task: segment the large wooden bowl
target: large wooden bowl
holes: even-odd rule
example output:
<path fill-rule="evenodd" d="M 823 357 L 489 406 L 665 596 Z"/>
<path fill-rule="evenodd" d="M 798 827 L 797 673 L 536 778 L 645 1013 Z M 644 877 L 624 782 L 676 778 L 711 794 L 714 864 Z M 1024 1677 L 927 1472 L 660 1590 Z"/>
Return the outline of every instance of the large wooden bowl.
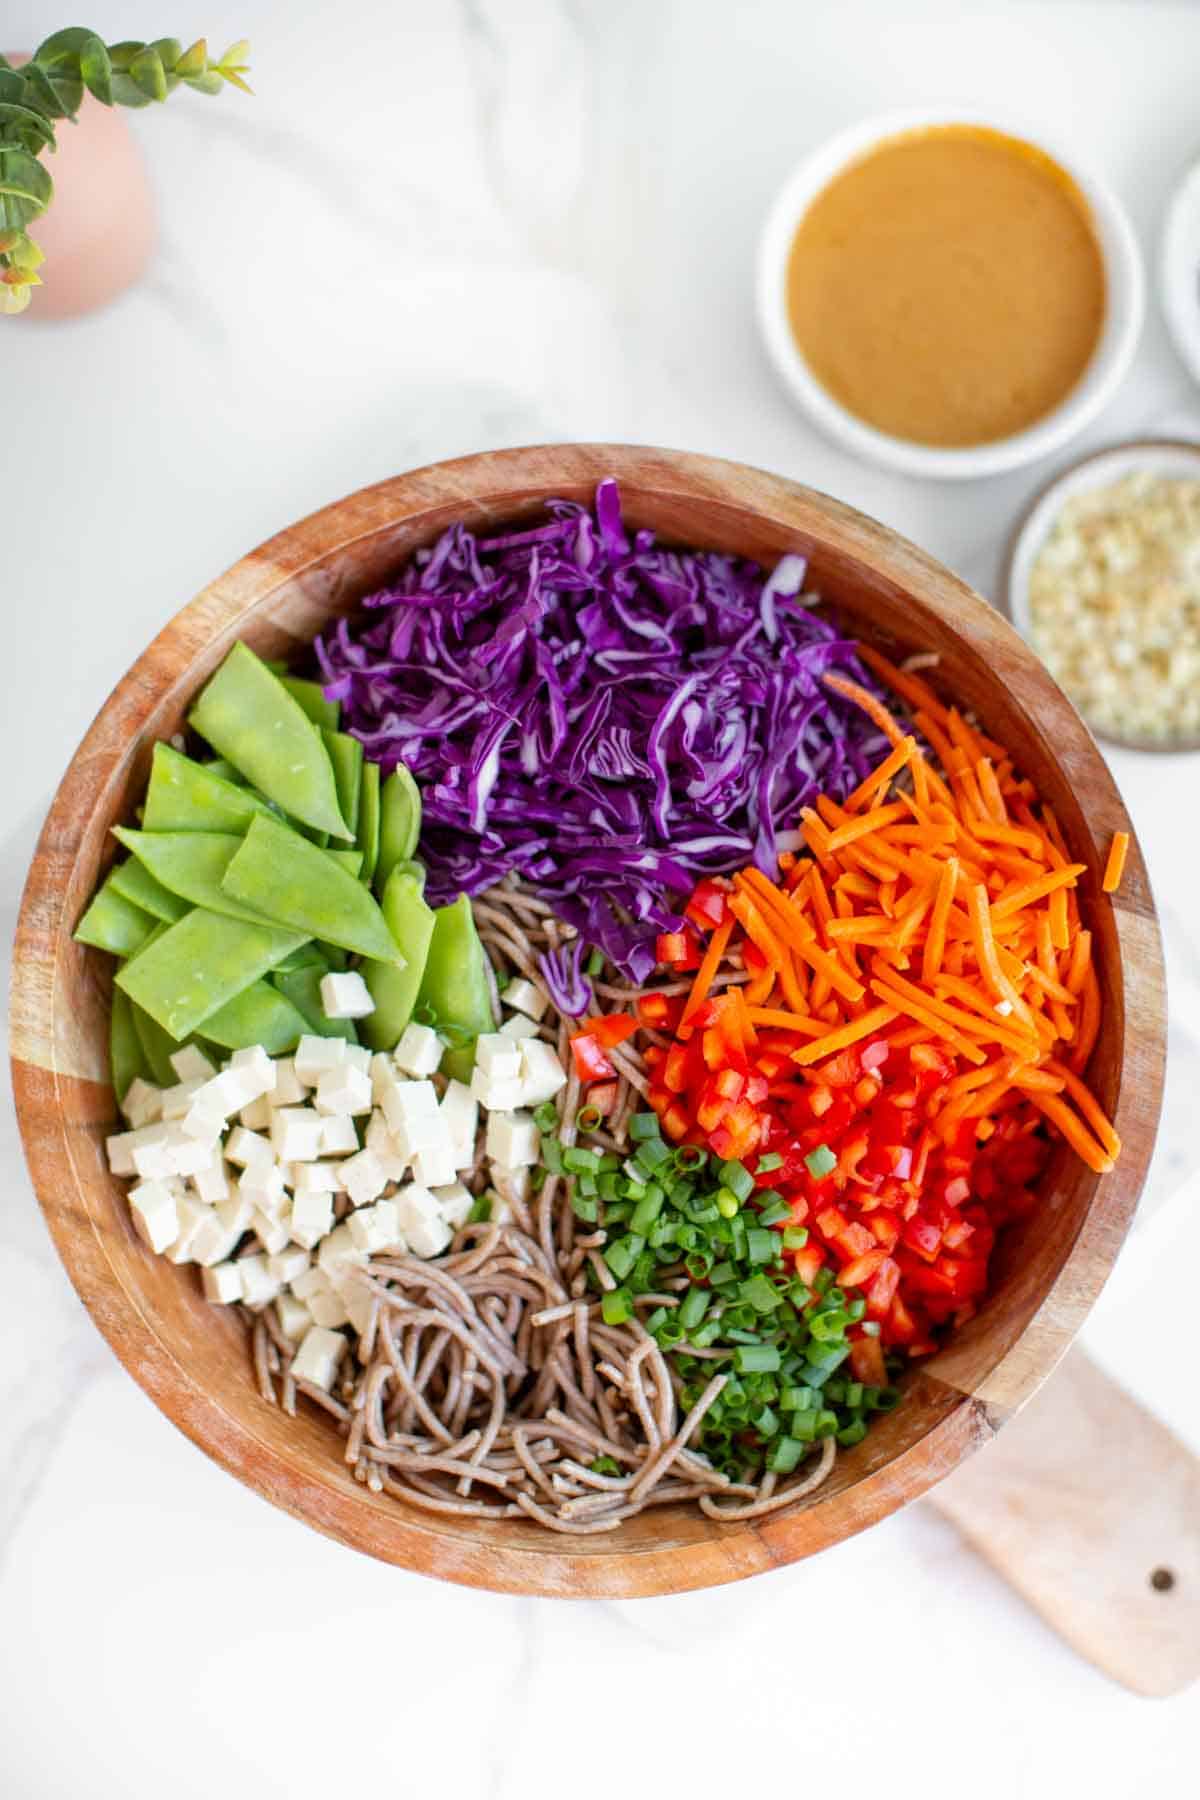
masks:
<path fill-rule="evenodd" d="M 170 621 L 106 702 L 70 765 L 51 808 L 26 886 L 16 945 L 12 1010 L 13 1077 L 27 1157 L 49 1226 L 75 1287 L 121 1360 L 160 1407 L 194 1442 L 259 1493 L 343 1543 L 403 1566 L 470 1585 L 528 1594 L 640 1596 L 720 1584 L 810 1555 L 867 1526 L 923 1492 L 992 1435 L 1032 1393 L 1066 1349 L 1114 1262 L 1143 1184 L 1159 1108 L 1164 1038 L 1163 966 L 1153 902 L 1136 845 L 1116 900 L 1101 896 L 1098 876 L 1112 833 L 1130 824 L 1103 760 L 1077 714 L 1012 628 L 949 572 L 894 533 L 823 495 L 744 466 L 690 455 L 613 446 L 558 446 L 488 453 L 420 470 L 357 493 L 287 530 L 245 557 Z M 1050 1172 L 1039 1209 L 997 1252 L 997 1285 L 979 1315 L 941 1352 L 906 1377 L 906 1401 L 847 1454 L 811 1501 L 757 1523 L 719 1524 L 687 1509 L 654 1509 L 604 1537 L 559 1538 L 530 1523 L 431 1518 L 356 1484 L 323 1417 L 289 1418 L 259 1399 L 238 1322 L 205 1305 L 194 1273 L 152 1256 L 133 1235 L 121 1186 L 107 1174 L 102 1141 L 116 1114 L 105 1070 L 109 960 L 72 942 L 71 931 L 112 851 L 109 826 L 130 816 L 144 789 L 153 742 L 178 730 L 189 700 L 238 637 L 269 657 L 292 654 L 455 519 L 483 529 L 532 515 L 554 494 L 585 501 L 605 474 L 619 477 L 627 519 L 682 545 L 714 547 L 771 562 L 787 550 L 808 555 L 814 582 L 862 635 L 898 652 L 938 651 L 943 682 L 1006 745 L 1056 809 L 1075 857 L 1089 865 L 1085 902 L 1096 943 L 1105 1014 L 1091 1076 L 1126 1146 L 1116 1171 L 1101 1180 L 1064 1152 Z"/>

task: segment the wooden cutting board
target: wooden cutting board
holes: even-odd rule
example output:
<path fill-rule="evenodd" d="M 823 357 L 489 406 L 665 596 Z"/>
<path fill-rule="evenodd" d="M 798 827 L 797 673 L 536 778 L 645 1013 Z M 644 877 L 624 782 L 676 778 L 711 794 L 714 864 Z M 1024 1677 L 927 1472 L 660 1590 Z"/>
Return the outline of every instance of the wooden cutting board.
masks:
<path fill-rule="evenodd" d="M 984 1450 L 962 1465 L 928 1495 L 934 1505 L 1069 1644 L 1115 1680 L 1143 1696 L 1161 1697 L 1178 1692 L 1200 1676 L 1200 1462 L 1179 1439 L 1108 1378 L 1078 1348 L 1070 1350 L 1044 1387 Z"/>

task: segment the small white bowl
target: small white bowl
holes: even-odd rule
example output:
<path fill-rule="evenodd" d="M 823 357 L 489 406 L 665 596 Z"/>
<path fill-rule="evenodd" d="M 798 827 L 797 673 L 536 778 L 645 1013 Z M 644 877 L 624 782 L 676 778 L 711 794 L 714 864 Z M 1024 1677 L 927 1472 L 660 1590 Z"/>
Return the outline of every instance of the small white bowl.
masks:
<path fill-rule="evenodd" d="M 1159 276 L 1161 304 L 1177 351 L 1195 381 L 1200 383 L 1200 162 L 1188 169 L 1172 196 L 1165 215 L 1159 249 Z"/>
<path fill-rule="evenodd" d="M 1059 449 L 1097 415 L 1122 379 L 1134 354 L 1144 318 L 1145 284 L 1140 252 L 1125 210 L 1105 182 L 1062 144 L 1007 117 L 965 106 L 960 108 L 906 109 L 874 116 L 840 132 L 809 155 L 789 177 L 770 210 L 760 240 L 757 268 L 757 313 L 768 354 L 788 389 L 816 424 L 842 446 L 870 460 L 905 473 L 945 479 L 976 477 L 1009 470 Z M 788 260 L 796 230 L 813 200 L 841 171 L 886 140 L 909 131 L 948 125 L 980 125 L 1022 139 L 1048 154 L 1076 183 L 1088 205 L 1105 266 L 1107 290 L 1105 323 L 1086 372 L 1060 404 L 1035 424 L 1009 437 L 962 449 L 928 446 L 878 431 L 844 408 L 815 377 L 799 349 L 787 314 L 786 281 Z"/>

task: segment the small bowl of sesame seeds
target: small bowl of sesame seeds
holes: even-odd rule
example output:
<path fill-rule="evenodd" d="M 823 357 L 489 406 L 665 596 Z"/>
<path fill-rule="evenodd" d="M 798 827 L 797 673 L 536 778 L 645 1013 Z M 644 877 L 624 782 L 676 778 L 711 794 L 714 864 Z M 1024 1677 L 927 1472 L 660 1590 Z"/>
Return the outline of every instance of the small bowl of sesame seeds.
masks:
<path fill-rule="evenodd" d="M 1080 460 L 1040 491 L 1018 524 L 1011 545 L 1003 590 L 1008 614 L 1099 738 L 1128 748 L 1165 751 L 1200 750 L 1200 443 L 1145 439 L 1114 446 Z"/>

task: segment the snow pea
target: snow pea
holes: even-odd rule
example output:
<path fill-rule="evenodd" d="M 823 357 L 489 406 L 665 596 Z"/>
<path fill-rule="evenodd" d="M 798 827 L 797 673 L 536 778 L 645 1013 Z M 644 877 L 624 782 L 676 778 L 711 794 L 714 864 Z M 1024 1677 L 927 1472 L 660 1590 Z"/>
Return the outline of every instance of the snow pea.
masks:
<path fill-rule="evenodd" d="M 393 1050 L 411 1017 L 424 979 L 427 958 L 436 920 L 413 877 L 397 869 L 392 873 L 383 892 L 381 908 L 389 929 L 398 944 L 402 945 L 407 962 L 405 968 L 367 959 L 359 968 L 375 1003 L 375 1010 L 360 1023 L 366 1042 L 375 1050 Z"/>
<path fill-rule="evenodd" d="M 131 857 L 113 869 L 109 880 L 113 890 L 157 919 L 172 924 L 188 910 L 187 902 L 165 888 L 136 857 Z"/>
<path fill-rule="evenodd" d="M 132 1005 L 128 998 L 120 989 L 113 988 L 110 1015 L 110 1067 L 112 1082 L 118 1103 L 122 1102 L 131 1083 L 136 1077 L 151 1078 L 152 1072 L 135 1028 Z"/>
<path fill-rule="evenodd" d="M 144 1061 L 154 1081 L 161 1086 L 171 1086 L 178 1080 L 169 1056 L 183 1046 L 161 1027 L 156 1020 L 136 1004 L 131 1003 L 131 1016 L 136 1037 L 140 1045 Z M 114 987 L 114 996 L 122 990 Z"/>
<path fill-rule="evenodd" d="M 454 1045 L 442 1059 L 443 1071 L 462 1081 L 469 1080 L 474 1061 L 476 1036 L 496 1030 L 485 954 L 476 929 L 468 897 L 460 894 L 456 901 L 435 911 L 433 931 L 417 1003 L 429 1009 L 436 1027 L 468 1041 Z"/>
<path fill-rule="evenodd" d="M 230 763 L 225 758 L 213 758 L 203 765 L 210 773 L 237 786 L 247 786 L 246 778 Z"/>
<path fill-rule="evenodd" d="M 257 789 L 293 817 L 342 841 L 352 837 L 340 813 L 333 770 L 323 741 L 303 710 L 284 685 L 245 644 L 236 643 L 203 690 L 189 714 L 189 723 L 219 753 L 245 774 Z"/>
<path fill-rule="evenodd" d="M 285 1054 L 292 1050 L 309 1027 L 307 1020 L 287 996 L 268 980 L 261 979 L 254 982 L 205 1019 L 203 1026 L 203 1036 L 212 1043 L 230 1050 L 260 1045 L 272 1056 Z"/>
<path fill-rule="evenodd" d="M 361 878 L 366 884 L 371 885 L 379 852 L 381 783 L 379 764 L 364 760 L 358 824 L 358 843 L 363 855 Z"/>
<path fill-rule="evenodd" d="M 419 889 L 423 894 L 427 878 L 427 871 L 425 866 L 421 861 L 413 859 L 400 862 L 396 865 L 396 869 L 411 876 L 417 883 Z"/>
<path fill-rule="evenodd" d="M 114 888 L 111 873 L 100 888 L 78 923 L 74 935 L 76 941 L 93 946 L 120 957 L 130 956 L 143 946 L 153 930 L 155 922 L 153 917 Z"/>
<path fill-rule="evenodd" d="M 222 889 L 222 879 L 231 860 L 244 841 L 241 835 L 211 832 L 147 832 L 116 826 L 112 832 L 164 888 L 193 905 L 234 918 L 260 923 L 274 923 L 268 916 L 229 897 Z"/>
<path fill-rule="evenodd" d="M 155 745 L 143 821 L 147 832 L 243 832 L 256 813 L 271 811 L 268 803 L 245 786 L 240 786 L 217 773 L 218 764 L 200 764 L 162 741 Z"/>
<path fill-rule="evenodd" d="M 206 1019 L 297 948 L 310 933 L 236 919 L 197 907 L 117 971 L 116 983 L 167 1032 L 182 1039 L 202 1025 Z"/>
<path fill-rule="evenodd" d="M 403 965 L 404 959 L 369 891 L 327 854 L 281 823 L 261 815 L 253 821 L 242 844 L 230 862 L 221 884 L 227 896 L 308 937 L 317 937 L 366 956 Z"/>
<path fill-rule="evenodd" d="M 321 735 L 333 769 L 339 808 L 352 836 L 357 836 L 364 759 L 362 745 L 350 735 L 336 731 L 324 730 Z"/>
<path fill-rule="evenodd" d="M 324 1011 L 320 991 L 320 982 L 328 971 L 328 964 L 323 960 L 298 969 L 274 971 L 270 980 L 303 1019 L 303 1030 L 325 1037 L 340 1037 L 351 1043 L 358 1044 L 358 1034 L 353 1020 L 328 1018 Z M 390 969 L 394 965 L 379 965 Z"/>
<path fill-rule="evenodd" d="M 362 852 L 357 849 L 331 848 L 325 851 L 326 855 L 356 879 L 360 879 L 362 864 Z"/>
<path fill-rule="evenodd" d="M 296 701 L 309 719 L 319 730 L 337 732 L 340 724 L 340 702 L 328 701 L 319 682 L 286 674 L 281 675 L 282 684 Z"/>
<path fill-rule="evenodd" d="M 393 869 L 397 864 L 413 857 L 419 837 L 421 820 L 421 804 L 419 790 L 411 773 L 403 763 L 382 783 L 379 849 L 374 878 L 376 892 L 382 894 Z"/>

